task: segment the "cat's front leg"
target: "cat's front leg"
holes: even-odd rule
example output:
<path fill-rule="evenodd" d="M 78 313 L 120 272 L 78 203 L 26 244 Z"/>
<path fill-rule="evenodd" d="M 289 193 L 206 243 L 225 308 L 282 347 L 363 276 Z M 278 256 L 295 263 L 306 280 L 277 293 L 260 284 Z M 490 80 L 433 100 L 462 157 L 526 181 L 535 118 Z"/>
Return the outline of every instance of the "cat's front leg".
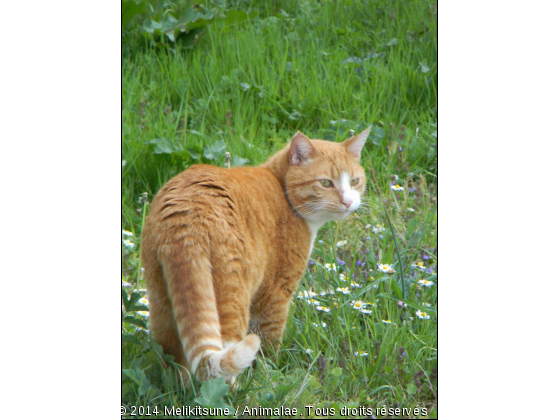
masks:
<path fill-rule="evenodd" d="M 261 293 L 256 300 L 254 300 L 251 306 L 250 330 L 262 337 L 264 341 L 273 346 L 274 350 L 278 350 L 282 339 L 289 311 L 290 304 L 292 300 L 293 291 L 279 287 L 271 287 Z"/>

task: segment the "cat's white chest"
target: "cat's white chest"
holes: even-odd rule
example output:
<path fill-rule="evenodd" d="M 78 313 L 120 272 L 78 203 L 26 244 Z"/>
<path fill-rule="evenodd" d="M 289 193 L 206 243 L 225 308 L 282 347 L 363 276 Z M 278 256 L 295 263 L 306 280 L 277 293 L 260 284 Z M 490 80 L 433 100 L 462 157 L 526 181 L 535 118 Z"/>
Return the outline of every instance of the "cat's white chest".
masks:
<path fill-rule="evenodd" d="M 319 229 L 323 224 L 323 222 L 316 222 L 306 221 L 311 233 L 311 241 L 310 243 L 309 258 L 311 254 L 313 249 L 314 243 L 317 233 Z"/>

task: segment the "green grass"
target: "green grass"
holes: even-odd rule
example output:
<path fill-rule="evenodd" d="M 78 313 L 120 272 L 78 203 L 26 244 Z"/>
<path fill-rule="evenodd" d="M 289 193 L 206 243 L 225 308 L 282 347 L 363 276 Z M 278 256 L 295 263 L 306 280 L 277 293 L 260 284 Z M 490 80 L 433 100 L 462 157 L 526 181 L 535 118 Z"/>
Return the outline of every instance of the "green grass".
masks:
<path fill-rule="evenodd" d="M 316 408 L 369 407 L 426 408 L 427 417 L 437 417 L 437 289 L 417 286 L 418 279 L 431 278 L 410 265 L 422 259 L 435 271 L 437 260 L 437 156 L 437 91 L 436 8 L 430 1 L 287 1 L 260 2 L 258 9 L 243 1 L 233 6 L 259 15 L 248 23 L 227 26 L 219 21 L 207 27 L 193 50 L 156 51 L 152 48 L 131 49 L 122 57 L 123 121 L 122 227 L 134 233 L 134 249 L 123 247 L 123 280 L 132 285 L 123 289 L 127 300 L 134 289 L 144 289 L 139 256 L 141 229 L 149 205 L 138 202 L 142 192 L 148 192 L 148 202 L 167 180 L 194 163 L 226 164 L 222 152 L 212 160 L 204 156 L 205 149 L 221 140 L 231 155 L 249 159 L 249 165 L 260 164 L 300 130 L 311 137 L 340 141 L 349 136 L 348 132 L 375 125 L 361 159 L 368 175 L 367 204 L 354 217 L 322 227 L 309 267 L 299 290 L 320 291 L 348 286 L 351 277 L 363 287 L 318 298 L 331 312 L 324 314 L 303 299 L 294 299 L 281 351 L 272 358 L 259 357 L 257 365 L 239 377 L 239 390 L 225 394 L 225 402 L 231 407 L 295 407 L 306 417 L 322 417 L 307 414 L 306 404 Z M 160 416 L 164 407 L 192 405 L 205 394 L 198 383 L 180 384 L 146 333 L 125 323 L 123 327 L 123 406 L 159 406 Z M 352 308 L 351 300 L 371 301 L 372 314 L 365 315 Z M 153 139 L 162 144 L 164 138 L 169 140 L 169 153 L 154 154 Z M 377 270 L 376 263 L 392 263 L 397 273 L 388 276 Z M 337 259 L 345 261 L 336 275 L 324 269 L 325 263 L 336 263 Z M 395 174 L 405 191 L 396 193 L 389 187 Z M 431 319 L 420 319 L 414 314 L 419 308 L 429 314 Z M 143 318 L 129 305 L 129 320 Z M 376 233 L 366 226 L 379 224 L 386 230 Z M 368 352 L 368 357 L 354 356 L 357 351 Z M 350 279 L 342 283 L 338 274 L 343 273 Z M 398 303 L 399 299 L 409 304 L 405 310 Z M 340 240 L 348 240 L 345 246 L 335 246 Z M 422 417 L 395 415 L 391 418 Z"/>

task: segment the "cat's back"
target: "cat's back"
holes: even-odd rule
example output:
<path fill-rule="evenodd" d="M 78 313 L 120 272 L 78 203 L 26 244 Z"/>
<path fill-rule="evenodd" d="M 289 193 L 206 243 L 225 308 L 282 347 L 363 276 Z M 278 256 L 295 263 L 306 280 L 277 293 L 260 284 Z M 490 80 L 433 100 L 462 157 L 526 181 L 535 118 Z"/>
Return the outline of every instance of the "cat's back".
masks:
<path fill-rule="evenodd" d="M 159 242 L 172 240 L 179 227 L 192 234 L 194 230 L 199 229 L 205 232 L 218 234 L 226 232 L 240 237 L 257 229 L 272 231 L 278 223 L 283 223 L 288 219 L 296 217 L 287 200 L 279 180 L 267 169 L 259 167 L 233 168 L 229 169 L 200 164 L 195 165 L 179 174 L 166 183 L 153 200 L 144 230 L 146 241 L 151 236 Z"/>

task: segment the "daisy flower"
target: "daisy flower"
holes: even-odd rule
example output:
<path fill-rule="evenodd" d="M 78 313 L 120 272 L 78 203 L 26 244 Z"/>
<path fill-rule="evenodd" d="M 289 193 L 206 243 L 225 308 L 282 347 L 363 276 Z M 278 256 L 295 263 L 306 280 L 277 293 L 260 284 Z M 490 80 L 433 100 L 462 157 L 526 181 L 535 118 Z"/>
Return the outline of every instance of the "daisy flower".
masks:
<path fill-rule="evenodd" d="M 422 271 L 425 271 L 426 269 L 426 267 L 424 266 L 422 261 L 418 261 L 420 262 L 414 264 L 414 262 L 411 266 L 418 269 Z"/>
<path fill-rule="evenodd" d="M 376 226 L 372 227 L 372 231 L 375 233 L 380 233 L 386 230 L 382 225 L 378 224 Z"/>
<path fill-rule="evenodd" d="M 311 355 L 313 352 L 313 350 L 309 349 L 307 349 L 305 350 L 306 354 Z"/>
<path fill-rule="evenodd" d="M 358 300 L 356 301 L 352 301 L 351 304 L 353 305 L 353 309 L 360 310 L 365 308 L 368 304 L 365 302 Z"/>
<path fill-rule="evenodd" d="M 340 280 L 345 282 L 347 279 L 347 278 L 344 274 L 340 274 Z"/>
<path fill-rule="evenodd" d="M 134 249 L 135 245 L 134 243 L 129 240 L 125 239 L 123 239 L 123 245 L 129 249 Z"/>
<path fill-rule="evenodd" d="M 309 299 L 305 301 L 309 304 L 311 304 L 316 306 L 320 305 L 320 302 L 314 299 Z"/>
<path fill-rule="evenodd" d="M 347 240 L 342 240 L 344 241 L 340 241 L 336 243 L 336 245 L 337 247 L 341 247 L 347 244 Z"/>
<path fill-rule="evenodd" d="M 353 281 L 351 281 L 351 287 L 354 288 L 361 288 L 362 286 L 362 284 L 359 284 Z"/>
<path fill-rule="evenodd" d="M 382 323 L 391 325 L 393 323 L 389 320 L 381 320 Z"/>
<path fill-rule="evenodd" d="M 404 191 L 404 187 L 403 187 L 398 184 L 394 185 L 391 185 L 390 188 L 395 191 Z"/>
<path fill-rule="evenodd" d="M 407 211 L 411 212 L 415 212 L 416 211 L 412 208 L 407 208 Z"/>
<path fill-rule="evenodd" d="M 359 356 L 364 357 L 370 355 L 366 352 L 362 351 L 359 351 L 354 353 L 355 356 Z"/>
<path fill-rule="evenodd" d="M 324 329 L 325 328 L 327 327 L 327 324 L 324 322 L 322 322 L 321 325 Z M 319 327 L 319 324 L 316 323 L 312 323 L 313 326 L 317 328 Z"/>
<path fill-rule="evenodd" d="M 361 309 L 358 311 L 364 314 L 370 314 L 373 312 L 370 310 L 365 309 Z"/>
<path fill-rule="evenodd" d="M 332 263 L 326 263 L 324 267 L 329 273 L 332 269 L 332 271 L 337 271 L 337 267 L 336 264 Z"/>
<path fill-rule="evenodd" d="M 341 288 L 339 287 L 335 290 L 344 294 L 349 294 L 351 293 L 348 287 Z"/>
<path fill-rule="evenodd" d="M 391 274 L 395 273 L 395 270 L 388 264 L 378 264 L 378 268 L 381 272 Z"/>
<path fill-rule="evenodd" d="M 300 291 L 298 294 L 298 299 L 304 299 L 302 298 L 308 299 L 317 296 L 317 293 L 312 291 Z"/>
<path fill-rule="evenodd" d="M 321 305 L 317 306 L 316 307 L 317 310 L 329 313 L 330 312 L 330 308 L 324 307 L 326 306 L 319 306 Z"/>
<path fill-rule="evenodd" d="M 421 286 L 428 288 L 432 286 L 434 283 L 433 281 L 429 281 L 425 279 L 420 279 L 422 280 L 418 280 L 418 284 Z"/>
<path fill-rule="evenodd" d="M 417 317 L 421 319 L 430 319 L 430 316 L 425 312 L 418 310 L 416 313 Z"/>
<path fill-rule="evenodd" d="M 123 236 L 132 237 L 133 235 L 133 233 L 129 231 L 126 230 L 122 230 L 122 234 Z"/>

